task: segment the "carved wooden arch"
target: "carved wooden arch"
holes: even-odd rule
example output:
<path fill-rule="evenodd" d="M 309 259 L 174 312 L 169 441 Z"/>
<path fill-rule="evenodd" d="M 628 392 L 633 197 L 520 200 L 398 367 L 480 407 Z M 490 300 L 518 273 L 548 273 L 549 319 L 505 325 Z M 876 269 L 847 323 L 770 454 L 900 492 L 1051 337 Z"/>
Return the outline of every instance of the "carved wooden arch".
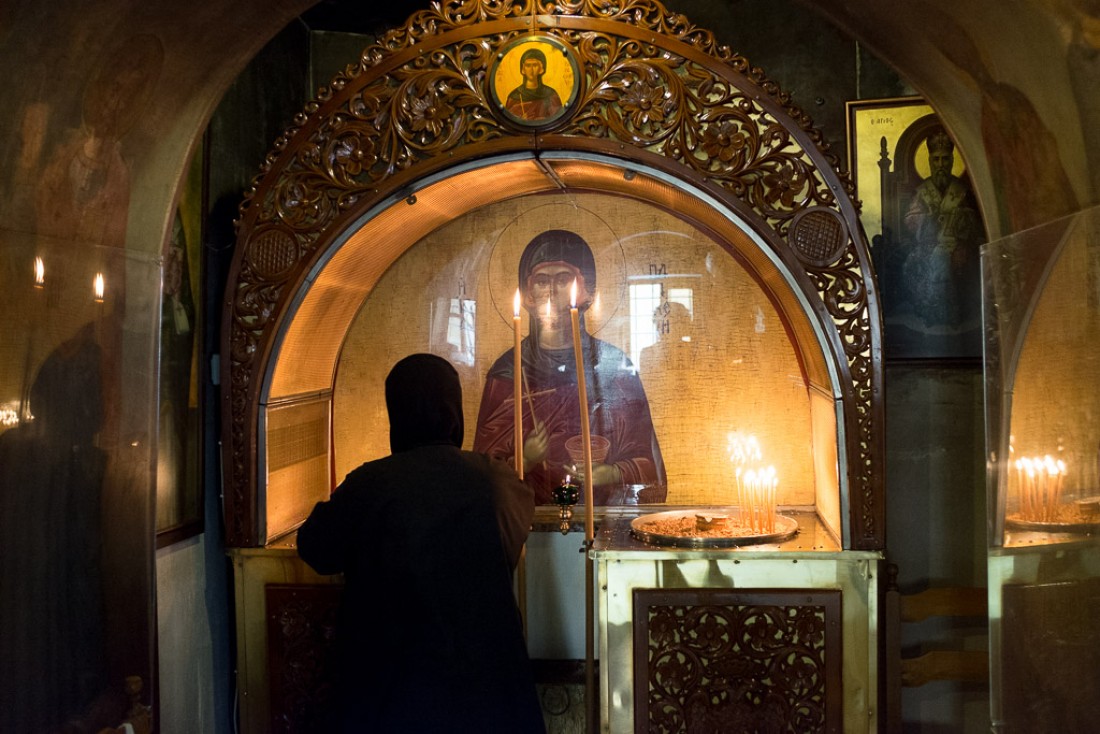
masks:
<path fill-rule="evenodd" d="M 368 48 L 300 113 L 269 155 L 241 206 L 238 240 L 224 306 L 222 344 L 224 503 L 228 546 L 257 546 L 257 421 L 264 372 L 284 319 L 313 267 L 356 218 L 423 178 L 468 161 L 513 151 L 578 150 L 640 161 L 704 190 L 742 217 L 788 266 L 821 322 L 837 368 L 844 407 L 851 548 L 884 548 L 881 319 L 871 262 L 852 198 L 853 188 L 810 120 L 763 72 L 654 0 L 580 0 L 572 2 L 485 0 L 451 0 L 416 14 Z M 575 104 L 548 129 L 523 129 L 506 120 L 490 101 L 486 82 L 495 58 L 508 42 L 534 30 L 562 39 L 578 56 L 580 85 Z"/>

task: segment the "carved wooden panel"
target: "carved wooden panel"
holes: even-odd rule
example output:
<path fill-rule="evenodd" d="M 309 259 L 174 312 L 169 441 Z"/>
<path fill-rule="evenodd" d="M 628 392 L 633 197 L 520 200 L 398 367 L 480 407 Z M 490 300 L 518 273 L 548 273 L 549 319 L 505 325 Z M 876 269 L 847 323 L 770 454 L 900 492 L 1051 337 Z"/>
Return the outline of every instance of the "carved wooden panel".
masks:
<path fill-rule="evenodd" d="M 267 616 L 271 733 L 276 734 L 304 734 L 326 730 L 326 719 L 332 710 L 335 665 L 334 661 L 337 612 L 342 587 L 329 585 L 268 585 L 265 589 L 265 605 Z"/>
<path fill-rule="evenodd" d="M 841 732 L 841 591 L 812 590 L 757 591 L 753 590 L 703 589 L 699 590 L 636 590 L 634 596 L 635 686 L 635 732 L 758 732 L 802 734 Z"/>
<path fill-rule="evenodd" d="M 341 233 L 366 211 L 428 175 L 473 160 L 516 151 L 573 150 L 639 161 L 708 192 L 742 217 L 789 268 L 818 319 L 836 367 L 844 406 L 852 548 L 883 548 L 881 321 L 869 254 L 860 229 L 852 184 L 807 115 L 758 68 L 655 0 L 548 2 L 542 1 L 450 0 L 418 13 L 370 47 L 311 102 L 279 140 L 242 204 L 238 242 L 226 297 L 222 338 L 226 535 L 230 546 L 258 544 L 256 431 L 263 376 L 284 317 L 310 272 Z M 510 42 L 535 30 L 573 49 L 580 82 L 568 112 L 543 130 L 522 129 L 501 115 L 487 88 L 496 58 Z"/>

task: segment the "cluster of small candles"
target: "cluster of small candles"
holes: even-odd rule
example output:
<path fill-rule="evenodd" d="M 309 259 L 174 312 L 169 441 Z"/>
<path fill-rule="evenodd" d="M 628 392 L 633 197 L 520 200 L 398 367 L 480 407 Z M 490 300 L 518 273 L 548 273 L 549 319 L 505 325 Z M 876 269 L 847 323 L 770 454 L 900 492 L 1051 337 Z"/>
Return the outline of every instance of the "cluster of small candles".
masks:
<path fill-rule="evenodd" d="M 1048 454 L 1042 457 L 1024 457 L 1016 459 L 1014 463 L 1020 495 L 1020 511 L 1023 519 L 1036 522 L 1050 522 L 1057 520 L 1057 510 L 1061 505 L 1067 465 L 1061 460 L 1056 460 Z"/>
<path fill-rule="evenodd" d="M 754 533 L 767 533 L 775 531 L 775 515 L 778 480 L 774 466 L 758 466 L 762 459 L 762 452 L 758 441 L 754 435 L 744 436 L 739 433 L 733 433 L 728 436 L 728 447 L 730 459 L 734 466 L 735 482 L 739 524 L 750 529 Z M 751 463 L 755 466 L 746 469 Z"/>

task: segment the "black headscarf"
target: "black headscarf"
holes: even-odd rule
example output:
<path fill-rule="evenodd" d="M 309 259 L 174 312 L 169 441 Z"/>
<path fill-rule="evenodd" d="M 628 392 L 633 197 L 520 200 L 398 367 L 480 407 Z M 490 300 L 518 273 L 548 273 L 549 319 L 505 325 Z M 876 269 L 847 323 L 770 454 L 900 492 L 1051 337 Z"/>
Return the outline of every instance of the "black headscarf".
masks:
<path fill-rule="evenodd" d="M 522 76 L 524 70 L 523 68 L 524 64 L 529 58 L 533 58 L 537 60 L 542 64 L 543 74 L 545 74 L 547 67 L 547 60 L 543 52 L 536 48 L 532 48 L 525 51 L 522 55 L 520 61 L 520 72 Z M 539 78 L 541 81 L 541 73 Z"/>
<path fill-rule="evenodd" d="M 385 394 L 390 423 L 390 443 L 392 452 L 397 453 L 423 446 L 449 444 L 461 448 L 464 432 L 461 386 L 457 372 L 447 360 L 431 354 L 419 353 L 403 358 L 392 369 L 385 381 Z"/>

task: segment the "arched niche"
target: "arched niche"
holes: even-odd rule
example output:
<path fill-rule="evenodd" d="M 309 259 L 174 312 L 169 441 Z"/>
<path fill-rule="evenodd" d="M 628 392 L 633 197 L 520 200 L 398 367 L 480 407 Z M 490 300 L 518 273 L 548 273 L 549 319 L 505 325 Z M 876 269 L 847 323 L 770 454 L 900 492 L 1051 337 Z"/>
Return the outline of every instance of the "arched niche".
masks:
<path fill-rule="evenodd" d="M 260 545 L 292 526 L 318 497 L 271 490 L 272 471 L 290 469 L 285 486 L 300 486 L 303 472 L 331 482 L 331 401 L 338 357 L 352 320 L 380 277 L 409 247 L 470 210 L 516 197 L 597 192 L 643 202 L 676 215 L 723 247 L 768 296 L 789 335 L 806 389 L 820 398 L 814 421 L 830 426 L 832 444 L 818 457 L 835 476 L 831 515 L 845 547 L 868 549 L 883 547 L 881 325 L 873 274 L 848 183 L 805 115 L 756 68 L 656 2 L 632 3 L 628 11 L 595 3 L 525 4 L 454 2 L 416 15 L 370 48 L 311 103 L 276 145 L 244 203 L 223 318 L 224 462 L 227 543 L 236 546 Z M 519 40 L 546 37 L 563 46 L 575 61 L 575 80 L 559 116 L 532 124 L 517 119 L 495 102 L 492 84 L 499 62 Z M 276 441 L 298 454 L 277 457 Z M 311 438 L 299 437 L 307 423 Z"/>

